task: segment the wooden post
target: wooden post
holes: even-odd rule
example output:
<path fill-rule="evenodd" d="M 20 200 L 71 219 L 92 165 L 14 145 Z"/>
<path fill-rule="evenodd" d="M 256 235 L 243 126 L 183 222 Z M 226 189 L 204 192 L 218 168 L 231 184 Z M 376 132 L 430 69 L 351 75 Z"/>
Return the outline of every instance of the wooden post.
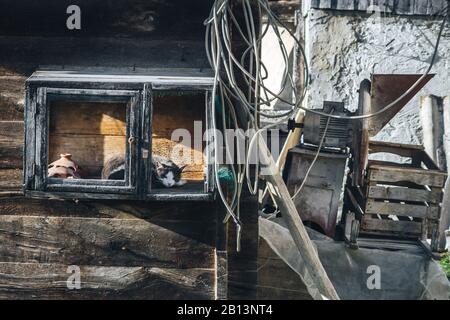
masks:
<path fill-rule="evenodd" d="M 421 98 L 420 114 L 423 130 L 423 141 L 425 150 L 436 163 L 441 170 L 446 170 L 450 173 L 449 167 L 450 161 L 450 108 L 449 96 L 443 99 L 433 96 L 426 96 Z M 445 251 L 446 241 L 445 231 L 449 229 L 450 221 L 450 179 L 448 179 L 444 189 L 444 196 L 442 203 L 441 214 L 439 228 L 439 236 L 438 251 Z"/>
<path fill-rule="evenodd" d="M 446 185 L 444 191 L 444 197 L 442 202 L 441 217 L 439 232 L 440 232 L 439 245 L 438 247 L 439 251 L 444 251 L 446 247 L 446 240 L 445 231 L 450 228 L 450 179 L 447 179 Z M 445 155 L 447 163 L 447 169 L 450 174 L 449 166 L 450 168 L 450 121 L 450 96 L 444 97 L 443 107 L 444 131 L 444 135 L 443 139 Z"/>
<path fill-rule="evenodd" d="M 259 144 L 261 160 L 263 166 L 261 170 L 268 170 L 262 173 L 265 177 L 269 188 L 287 225 L 293 239 L 296 244 L 307 269 L 319 292 L 327 298 L 333 300 L 339 300 L 339 297 L 324 268 L 302 222 L 296 207 L 282 178 L 274 160 L 263 138 L 259 135 Z"/>
<path fill-rule="evenodd" d="M 423 130 L 423 142 L 425 150 L 428 154 L 436 163 L 441 170 L 446 170 L 446 161 L 443 143 L 444 127 L 443 113 L 440 98 L 430 95 L 428 96 L 421 97 L 420 114 Z"/>

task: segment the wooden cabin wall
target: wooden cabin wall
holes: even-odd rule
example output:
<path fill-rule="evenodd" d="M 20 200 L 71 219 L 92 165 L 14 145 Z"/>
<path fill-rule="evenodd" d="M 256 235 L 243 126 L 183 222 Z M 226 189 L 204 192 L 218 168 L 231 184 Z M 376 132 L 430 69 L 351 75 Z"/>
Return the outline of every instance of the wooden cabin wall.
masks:
<path fill-rule="evenodd" d="M 228 270 L 232 271 L 236 284 L 246 283 L 249 298 L 254 296 L 251 282 L 256 280 L 256 259 L 257 225 L 253 227 L 257 215 L 255 198 L 248 198 L 242 213 L 244 223 L 249 222 L 243 241 L 242 255 L 227 249 L 235 246 L 228 244 L 227 226 L 222 224 L 223 212 L 218 212 L 218 203 L 152 203 L 113 201 L 62 201 L 29 199 L 22 196 L 23 117 L 25 79 L 39 68 L 111 68 L 131 72 L 147 68 L 208 68 L 204 45 L 204 20 L 210 11 L 210 1 L 204 0 L 175 0 L 65 0 L 19 1 L 5 0 L 0 3 L 0 243 L 0 298 L 100 299 L 104 298 L 175 299 L 235 298 L 233 284 L 228 288 Z M 66 30 L 66 9 L 69 4 L 78 4 L 82 11 L 82 29 L 73 31 Z M 82 290 L 68 290 L 65 283 L 69 275 L 66 268 L 74 264 L 81 268 Z M 254 275 L 244 280 L 243 268 Z"/>
<path fill-rule="evenodd" d="M 240 218 L 242 223 L 242 229 L 240 243 L 240 251 L 237 251 L 237 232 L 235 224 L 231 221 L 228 225 L 227 232 L 228 237 L 227 242 L 228 266 L 228 295 L 229 299 L 257 299 L 257 285 L 258 266 L 257 262 L 258 258 L 258 244 L 259 240 L 258 233 L 258 203 L 256 198 L 248 194 L 243 195 L 241 202 L 241 214 Z"/>
<path fill-rule="evenodd" d="M 165 204 L 138 204 L 134 202 L 80 202 L 26 199 L 17 195 L 16 197 L 0 197 L 0 237 L 2 245 L 0 249 L 0 298 L 49 298 L 100 299 L 104 298 L 175 299 L 214 299 L 216 219 L 210 205 L 197 203 L 172 206 Z M 73 264 L 81 268 L 81 290 L 68 290 L 64 282 L 68 279 L 67 268 Z"/>

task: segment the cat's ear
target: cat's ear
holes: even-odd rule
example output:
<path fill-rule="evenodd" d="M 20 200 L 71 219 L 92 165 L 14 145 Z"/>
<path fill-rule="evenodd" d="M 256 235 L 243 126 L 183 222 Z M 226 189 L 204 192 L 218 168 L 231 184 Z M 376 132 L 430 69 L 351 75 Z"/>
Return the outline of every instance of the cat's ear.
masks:
<path fill-rule="evenodd" d="M 184 166 L 179 167 L 179 171 L 180 173 L 184 171 L 183 170 L 188 166 L 186 165 L 182 165 Z"/>

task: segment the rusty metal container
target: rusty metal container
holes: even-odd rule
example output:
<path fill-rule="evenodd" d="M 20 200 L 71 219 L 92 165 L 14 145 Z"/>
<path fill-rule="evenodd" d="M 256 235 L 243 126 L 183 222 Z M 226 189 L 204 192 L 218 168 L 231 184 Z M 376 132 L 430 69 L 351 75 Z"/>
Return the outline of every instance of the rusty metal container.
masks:
<path fill-rule="evenodd" d="M 305 223 L 331 237 L 335 237 L 336 226 L 338 219 L 338 212 L 341 207 L 342 203 L 341 195 L 343 191 L 345 174 L 347 161 L 349 155 L 343 151 L 329 150 L 319 152 L 319 156 L 308 177 L 305 185 L 300 193 L 294 200 L 298 211 L 302 219 Z M 301 145 L 290 150 L 288 154 L 283 174 L 284 179 L 291 195 L 294 195 L 304 180 L 306 173 L 312 162 L 317 152 L 317 148 Z"/>

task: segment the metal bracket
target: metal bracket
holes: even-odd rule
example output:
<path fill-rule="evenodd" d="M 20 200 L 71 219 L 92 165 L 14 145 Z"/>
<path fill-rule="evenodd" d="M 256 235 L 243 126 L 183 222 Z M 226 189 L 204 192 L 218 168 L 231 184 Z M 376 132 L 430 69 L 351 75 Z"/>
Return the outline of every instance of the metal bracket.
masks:
<path fill-rule="evenodd" d="M 287 127 L 289 131 L 293 131 L 298 128 L 304 128 L 304 123 L 298 123 L 294 121 L 296 120 L 292 119 L 289 119 L 287 125 Z"/>

